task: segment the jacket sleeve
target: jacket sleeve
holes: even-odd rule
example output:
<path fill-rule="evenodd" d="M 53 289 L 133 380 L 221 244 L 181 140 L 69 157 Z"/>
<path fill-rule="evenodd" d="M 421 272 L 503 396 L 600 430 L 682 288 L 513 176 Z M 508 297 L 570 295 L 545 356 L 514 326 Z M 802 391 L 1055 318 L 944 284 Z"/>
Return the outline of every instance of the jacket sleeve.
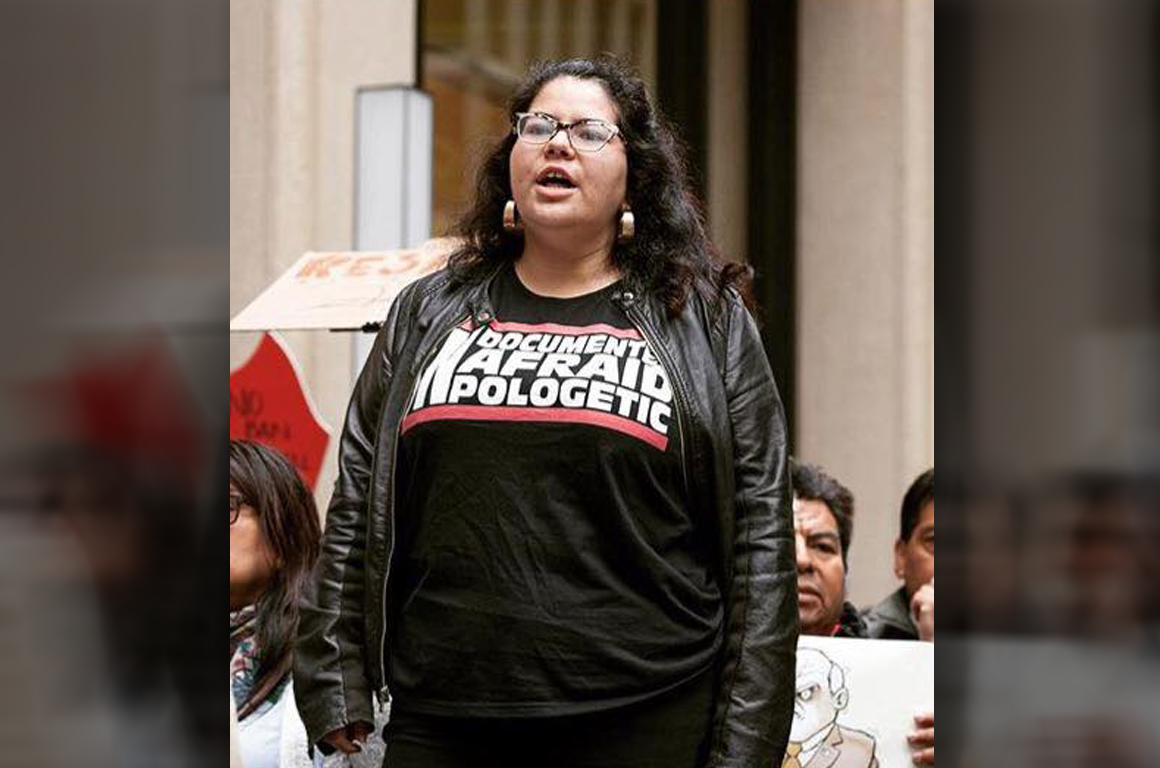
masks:
<path fill-rule="evenodd" d="M 405 290 L 395 301 L 358 378 L 348 408 L 338 449 L 339 471 L 326 516 L 321 553 L 300 602 L 294 665 L 294 681 L 297 705 L 311 743 L 318 743 L 325 734 L 355 721 L 375 722 L 372 692 L 365 663 L 364 584 L 369 488 L 373 480 L 375 447 L 384 399 L 391 381 L 394 341 L 400 316 L 412 292 Z"/>
<path fill-rule="evenodd" d="M 799 629 L 790 482 L 787 467 L 787 440 L 784 413 L 755 322 L 739 300 L 733 299 L 725 321 L 726 347 L 724 377 L 732 435 L 735 486 L 731 578 L 728 587 L 726 640 L 708 765 L 714 768 L 765 768 L 778 765 L 786 747 L 793 713 L 796 647 Z"/>

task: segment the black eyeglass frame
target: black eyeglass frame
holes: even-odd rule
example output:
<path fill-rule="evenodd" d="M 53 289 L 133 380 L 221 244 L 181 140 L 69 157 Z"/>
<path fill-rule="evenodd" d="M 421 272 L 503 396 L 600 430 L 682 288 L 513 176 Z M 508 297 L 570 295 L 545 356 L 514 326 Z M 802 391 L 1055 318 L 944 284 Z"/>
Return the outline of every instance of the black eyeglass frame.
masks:
<path fill-rule="evenodd" d="M 545 113 L 537 112 L 519 112 L 514 114 L 512 131 L 518 140 L 534 145 L 539 146 L 549 143 L 561 130 L 565 131 L 569 144 L 576 152 L 594 153 L 602 150 L 615 138 L 621 134 L 619 126 L 598 118 L 585 118 L 571 122 L 561 121 Z M 581 149 L 573 142 L 572 131 L 574 127 L 587 124 L 596 124 L 609 129 L 610 134 L 600 146 L 593 149 Z M 554 125 L 554 131 L 543 141 L 536 141 L 530 140 L 521 135 L 521 123 L 531 117 L 538 117 L 546 120 Z"/>

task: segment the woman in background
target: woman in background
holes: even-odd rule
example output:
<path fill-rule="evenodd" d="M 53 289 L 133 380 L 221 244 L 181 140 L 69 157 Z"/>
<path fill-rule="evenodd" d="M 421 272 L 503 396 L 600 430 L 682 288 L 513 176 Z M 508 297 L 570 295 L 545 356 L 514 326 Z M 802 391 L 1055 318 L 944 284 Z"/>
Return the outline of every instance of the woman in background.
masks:
<path fill-rule="evenodd" d="M 230 649 L 231 689 L 237 712 L 242 762 L 248 768 L 258 768 L 309 764 L 305 733 L 294 704 L 291 676 L 293 642 L 298 624 L 298 603 L 304 584 L 320 551 L 320 525 L 314 500 L 294 467 L 278 451 L 250 441 L 230 440 Z"/>

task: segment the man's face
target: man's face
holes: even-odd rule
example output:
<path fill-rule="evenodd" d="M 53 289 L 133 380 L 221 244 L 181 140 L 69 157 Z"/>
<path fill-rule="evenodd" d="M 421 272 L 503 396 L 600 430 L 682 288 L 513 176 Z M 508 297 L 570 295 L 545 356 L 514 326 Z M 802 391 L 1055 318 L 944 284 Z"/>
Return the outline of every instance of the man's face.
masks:
<path fill-rule="evenodd" d="M 798 581 L 798 596 L 801 633 L 808 635 L 830 635 L 838 622 L 845 599 L 845 571 L 837 522 L 826 503 L 816 500 L 805 500 L 795 497 L 793 503 Z"/>
<path fill-rule="evenodd" d="M 904 580 L 907 597 L 911 598 L 919 588 L 933 579 L 935 569 L 934 548 L 934 503 L 932 499 L 920 511 L 918 521 L 908 540 L 896 540 L 895 547 L 894 572 L 897 577 Z"/>
<path fill-rule="evenodd" d="M 822 678 L 804 679 L 799 676 L 797 683 L 794 704 L 794 716 L 791 726 L 790 740 L 796 742 L 804 742 L 820 731 L 830 728 L 835 721 L 840 708 L 829 690 L 827 682 Z"/>

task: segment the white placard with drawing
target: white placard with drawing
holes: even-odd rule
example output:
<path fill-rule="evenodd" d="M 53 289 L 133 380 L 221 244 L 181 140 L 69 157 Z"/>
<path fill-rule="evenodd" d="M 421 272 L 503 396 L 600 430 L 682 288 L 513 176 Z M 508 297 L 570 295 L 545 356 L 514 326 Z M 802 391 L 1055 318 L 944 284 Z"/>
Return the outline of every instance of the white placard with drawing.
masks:
<path fill-rule="evenodd" d="M 914 715 L 933 710 L 933 644 L 924 642 L 811 637 L 802 637 L 799 642 L 793 721 L 787 758 L 793 757 L 801 768 L 897 768 L 913 765 L 905 736 L 915 730 Z"/>

